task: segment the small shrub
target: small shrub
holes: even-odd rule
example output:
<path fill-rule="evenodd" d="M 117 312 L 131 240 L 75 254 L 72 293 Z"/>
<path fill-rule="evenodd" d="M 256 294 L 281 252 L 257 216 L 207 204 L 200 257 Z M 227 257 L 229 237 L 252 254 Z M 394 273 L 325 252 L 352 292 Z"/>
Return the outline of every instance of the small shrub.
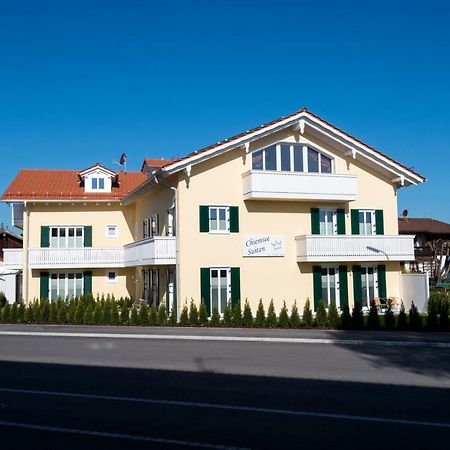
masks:
<path fill-rule="evenodd" d="M 302 317 L 303 322 L 306 327 L 311 328 L 313 324 L 313 317 L 310 305 L 310 301 L 308 297 L 304 305 Z"/>
<path fill-rule="evenodd" d="M 289 320 L 290 326 L 294 328 L 299 328 L 301 323 L 297 305 L 295 300 L 291 310 L 291 314 Z"/>
<path fill-rule="evenodd" d="M 449 329 L 449 300 L 447 299 L 442 299 L 441 305 L 439 313 L 439 327 L 441 331 L 448 331 Z"/>
<path fill-rule="evenodd" d="M 102 306 L 101 302 L 96 302 L 93 312 L 92 317 L 92 323 L 95 325 L 99 325 L 102 323 L 103 315 Z"/>
<path fill-rule="evenodd" d="M 140 307 L 138 315 L 139 317 L 138 321 L 140 325 L 144 326 L 148 326 L 150 324 L 149 315 L 149 309 L 146 303 L 144 302 L 143 302 Z M 151 311 L 155 311 L 153 307 L 151 307 Z M 137 325 L 138 323 L 134 324 Z"/>
<path fill-rule="evenodd" d="M 7 301 L 6 296 L 3 291 L 0 291 L 0 310 L 6 305 Z"/>
<path fill-rule="evenodd" d="M 368 316 L 368 329 L 372 330 L 376 330 L 380 327 L 380 322 L 378 313 L 378 309 L 376 305 L 374 300 L 372 300 Z"/>
<path fill-rule="evenodd" d="M 407 316 L 405 310 L 405 308 L 403 302 L 401 302 L 400 313 L 399 311 L 398 320 L 398 329 L 404 331 L 402 330 L 406 330 L 408 326 Z"/>
<path fill-rule="evenodd" d="M 59 299 L 57 301 L 57 315 L 56 320 L 58 324 L 64 324 L 66 321 L 67 312 L 66 309 L 66 304 L 63 300 Z M 93 305 L 92 308 L 93 310 Z"/>
<path fill-rule="evenodd" d="M 124 303 L 121 308 L 120 313 L 120 323 L 123 325 L 127 325 L 129 324 L 130 314 L 128 307 L 126 303 Z"/>
<path fill-rule="evenodd" d="M 352 328 L 358 330 L 362 329 L 364 322 L 364 318 L 361 304 L 357 303 L 355 303 L 355 304 L 352 311 Z"/>
<path fill-rule="evenodd" d="M 159 325 L 158 319 L 158 315 L 159 309 L 158 312 L 154 306 L 150 306 L 149 311 L 148 318 L 149 316 L 149 325 L 154 326 Z"/>
<path fill-rule="evenodd" d="M 430 296 L 428 303 L 427 327 L 428 330 L 433 331 L 437 330 L 438 328 L 438 309 L 437 304 L 438 300 L 434 296 Z"/>
<path fill-rule="evenodd" d="M 41 303 L 39 319 L 40 323 L 42 323 L 44 324 L 49 322 L 50 310 L 50 305 L 48 300 L 42 300 Z"/>
<path fill-rule="evenodd" d="M 332 329 L 339 329 L 341 324 L 341 323 L 339 315 L 336 305 L 337 304 L 333 301 L 332 300 L 328 313 L 328 319 L 329 327 Z"/>
<path fill-rule="evenodd" d="M 135 326 L 136 326 L 140 325 L 140 321 L 139 314 L 135 306 L 134 308 L 134 305 L 131 311 L 130 321 L 130 325 Z"/>
<path fill-rule="evenodd" d="M 263 304 L 262 299 L 260 299 L 257 310 L 255 320 L 255 326 L 258 327 L 263 327 L 266 325 L 266 321 L 265 312 Z"/>
<path fill-rule="evenodd" d="M 276 327 L 277 325 L 277 319 L 274 307 L 273 299 L 271 299 L 268 310 L 266 320 L 266 325 L 269 327 Z"/>
<path fill-rule="evenodd" d="M 168 321 L 166 305 L 162 302 L 161 302 L 158 309 L 157 316 L 157 324 L 160 326 L 166 326 Z"/>
<path fill-rule="evenodd" d="M 316 313 L 316 320 L 315 320 L 317 327 L 322 328 L 328 328 L 328 317 L 326 309 L 323 301 L 321 299 L 318 304 L 318 307 Z"/>
<path fill-rule="evenodd" d="M 30 304 L 24 306 L 24 313 L 23 322 L 26 323 L 31 323 L 33 322 L 32 311 L 32 305 Z"/>
<path fill-rule="evenodd" d="M 175 307 L 173 307 L 170 313 L 168 321 L 170 326 L 174 327 L 175 326 L 177 325 L 177 312 Z"/>
<path fill-rule="evenodd" d="M 70 301 L 67 307 L 66 319 L 67 323 L 72 324 L 74 323 L 76 306 L 78 301 L 77 300 L 74 300 Z M 96 324 L 101 324 L 102 318 L 102 310 L 100 307 L 100 315 L 99 320 Z"/>
<path fill-rule="evenodd" d="M 40 319 L 40 305 L 39 301 L 35 300 L 32 307 L 33 311 L 32 318 L 33 316 L 33 323 L 39 323 Z"/>
<path fill-rule="evenodd" d="M 19 303 L 21 304 L 18 304 L 17 313 L 17 322 L 19 323 L 23 323 L 24 313 L 25 309 L 25 305 L 23 303 Z"/>
<path fill-rule="evenodd" d="M 52 301 L 50 305 L 50 309 L 49 320 L 50 323 L 55 324 L 57 323 L 58 307 L 56 302 Z"/>
<path fill-rule="evenodd" d="M 200 325 L 204 326 L 208 325 L 208 313 L 206 307 L 205 302 L 202 300 L 200 304 L 199 311 L 199 321 Z"/>
<path fill-rule="evenodd" d="M 253 325 L 253 317 L 251 308 L 249 303 L 247 299 L 246 298 L 244 305 L 242 317 L 242 326 L 247 327 L 252 327 Z"/>
<path fill-rule="evenodd" d="M 102 323 L 106 325 L 110 325 L 112 322 L 112 316 L 111 303 L 110 299 L 109 299 L 105 301 L 103 308 L 103 314 Z"/>
<path fill-rule="evenodd" d="M 224 309 L 223 318 L 223 325 L 230 327 L 233 325 L 233 313 L 232 309 L 231 302 L 228 302 L 225 307 Z"/>
<path fill-rule="evenodd" d="M 85 307 L 83 317 L 83 323 L 87 325 L 91 325 L 93 322 L 93 316 L 94 306 L 93 304 L 89 304 Z"/>
<path fill-rule="evenodd" d="M 342 308 L 341 321 L 341 328 L 344 329 L 350 329 L 352 324 L 352 318 L 350 312 L 350 310 L 348 304 L 344 304 Z"/>
<path fill-rule="evenodd" d="M 212 312 L 210 320 L 210 326 L 212 326 L 216 327 L 220 326 L 220 316 L 218 310 L 218 309 L 215 305 L 212 309 Z"/>
<path fill-rule="evenodd" d="M 422 327 L 422 319 L 419 313 L 417 308 L 414 303 L 413 301 L 412 303 L 409 312 L 409 326 L 411 330 L 416 331 L 420 331 Z"/>
<path fill-rule="evenodd" d="M 232 308 L 232 322 L 233 326 L 238 327 L 240 327 L 242 324 L 242 312 L 240 302 L 239 300 Z"/>
<path fill-rule="evenodd" d="M 3 308 L 2 311 L 1 319 L 3 323 L 9 323 L 10 321 L 10 317 L 11 307 L 9 303 L 6 303 Z"/>
<path fill-rule="evenodd" d="M 189 311 L 186 302 L 182 309 L 179 322 L 180 326 L 188 326 L 189 324 Z"/>
<path fill-rule="evenodd" d="M 116 301 L 112 301 L 111 306 L 111 324 L 114 325 L 119 325 L 120 321 L 118 306 Z"/>
<path fill-rule="evenodd" d="M 190 303 L 189 310 L 189 324 L 193 326 L 197 326 L 199 321 L 198 310 L 198 309 L 193 299 L 192 298 Z"/>
<path fill-rule="evenodd" d="M 74 320 L 75 324 L 79 325 L 83 324 L 84 314 L 85 309 L 84 305 L 82 301 L 79 301 L 77 306 L 76 307 L 74 316 Z"/>
<path fill-rule="evenodd" d="M 10 322 L 13 323 L 17 323 L 18 319 L 18 316 L 17 303 L 13 303 L 11 307 L 10 314 Z"/>
<path fill-rule="evenodd" d="M 388 302 L 388 307 L 384 317 L 385 323 L 387 330 L 391 331 L 395 329 L 395 318 L 394 314 L 392 310 L 392 302 Z"/>
<path fill-rule="evenodd" d="M 283 307 L 281 308 L 280 313 L 278 319 L 278 326 L 282 328 L 288 328 L 289 326 L 289 319 L 288 312 L 285 301 L 283 303 Z"/>

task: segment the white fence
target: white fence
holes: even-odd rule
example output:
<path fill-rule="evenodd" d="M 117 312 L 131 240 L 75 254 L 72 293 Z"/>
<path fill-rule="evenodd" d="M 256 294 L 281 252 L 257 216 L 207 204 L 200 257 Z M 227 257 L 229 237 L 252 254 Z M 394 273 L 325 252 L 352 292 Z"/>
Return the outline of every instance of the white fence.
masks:
<path fill-rule="evenodd" d="M 427 311 L 427 304 L 429 296 L 429 283 L 428 274 L 410 273 L 411 274 L 401 273 L 400 290 L 401 298 L 404 304 L 406 311 L 408 311 L 413 301 L 420 312 L 424 312 Z"/>

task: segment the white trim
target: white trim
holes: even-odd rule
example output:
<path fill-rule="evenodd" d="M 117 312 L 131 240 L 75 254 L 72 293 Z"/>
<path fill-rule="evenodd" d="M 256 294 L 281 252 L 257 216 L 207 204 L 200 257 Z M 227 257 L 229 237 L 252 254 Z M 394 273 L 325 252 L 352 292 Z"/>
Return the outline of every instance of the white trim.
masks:
<path fill-rule="evenodd" d="M 119 235 L 119 228 L 117 224 L 107 224 L 105 227 L 105 235 L 107 239 L 117 239 Z M 115 231 L 114 235 L 113 236 L 109 235 L 109 228 L 111 228 L 114 227 Z"/>
<path fill-rule="evenodd" d="M 221 287 L 219 282 L 220 278 L 220 273 L 222 270 L 226 270 L 227 297 L 225 303 L 226 306 L 230 300 L 231 302 L 231 267 L 229 266 L 226 267 L 222 266 L 217 267 L 211 266 L 209 268 L 210 299 L 210 304 L 212 314 L 213 305 L 212 296 L 212 272 L 213 270 L 218 272 L 218 294 L 217 307 L 219 315 L 223 315 L 224 311 L 221 308 L 221 300 L 222 302 L 221 293 Z"/>
<path fill-rule="evenodd" d="M 221 235 L 226 235 L 230 234 L 230 206 L 226 205 L 208 205 L 208 229 L 210 234 L 218 235 L 223 234 Z M 225 209 L 225 216 L 226 228 L 225 230 L 219 229 L 211 229 L 210 224 L 211 221 L 210 216 L 211 209 L 215 209 L 217 213 L 217 217 L 216 220 L 217 226 L 219 226 L 219 210 L 221 209 Z"/>
<path fill-rule="evenodd" d="M 116 270 L 111 270 L 109 269 L 105 271 L 105 284 L 118 284 L 119 280 L 118 279 L 118 271 Z M 114 279 L 110 279 L 109 276 L 110 273 L 114 273 Z"/>

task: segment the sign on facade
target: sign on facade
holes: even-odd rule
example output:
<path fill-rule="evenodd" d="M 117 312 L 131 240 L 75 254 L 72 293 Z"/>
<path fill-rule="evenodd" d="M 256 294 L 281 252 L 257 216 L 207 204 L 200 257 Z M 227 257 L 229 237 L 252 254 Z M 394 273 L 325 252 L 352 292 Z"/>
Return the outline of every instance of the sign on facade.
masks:
<path fill-rule="evenodd" d="M 284 237 L 279 235 L 245 235 L 243 239 L 243 256 L 246 257 L 269 256 L 284 256 Z"/>

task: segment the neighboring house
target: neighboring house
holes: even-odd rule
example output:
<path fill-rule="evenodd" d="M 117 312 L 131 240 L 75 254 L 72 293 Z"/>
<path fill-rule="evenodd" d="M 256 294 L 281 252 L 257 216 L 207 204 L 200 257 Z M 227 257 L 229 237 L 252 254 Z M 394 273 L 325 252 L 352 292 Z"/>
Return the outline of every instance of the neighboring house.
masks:
<path fill-rule="evenodd" d="M 334 300 L 338 307 L 359 303 L 366 309 L 374 297 L 400 297 L 401 262 L 414 258 L 413 236 L 399 236 L 397 218 L 397 189 L 422 183 L 423 177 L 303 108 L 297 112 L 174 160 L 144 160 L 142 173 L 117 173 L 98 165 L 83 171 L 20 171 L 1 199 L 11 204 L 18 222 L 23 223 L 25 250 L 15 264 L 24 270 L 24 298 L 43 297 L 52 299 L 89 292 L 143 298 L 157 306 L 162 302 L 179 312 L 186 301 L 203 299 L 209 312 L 215 306 L 221 314 L 226 303 L 248 299 L 254 312 L 261 297 L 267 307 L 272 298 L 278 312 L 285 301 L 290 308 L 296 300 L 299 309 L 309 297 L 315 309 L 321 298 L 327 306 Z"/>
<path fill-rule="evenodd" d="M 399 234 L 406 235 L 415 235 L 414 242 L 414 260 L 407 264 L 406 267 L 423 273 L 427 272 L 432 275 L 435 273 L 436 259 L 436 252 L 433 244 L 437 241 L 442 241 L 450 244 L 450 224 L 430 218 L 398 218 Z"/>
<path fill-rule="evenodd" d="M 21 300 L 21 271 L 18 269 L 12 270 L 14 269 L 5 268 L 3 263 L 4 255 L 4 249 L 16 249 L 20 253 L 23 245 L 22 236 L 18 235 L 7 228 L 0 224 L 0 292 L 3 292 L 6 296 L 7 300 L 12 303 Z"/>

